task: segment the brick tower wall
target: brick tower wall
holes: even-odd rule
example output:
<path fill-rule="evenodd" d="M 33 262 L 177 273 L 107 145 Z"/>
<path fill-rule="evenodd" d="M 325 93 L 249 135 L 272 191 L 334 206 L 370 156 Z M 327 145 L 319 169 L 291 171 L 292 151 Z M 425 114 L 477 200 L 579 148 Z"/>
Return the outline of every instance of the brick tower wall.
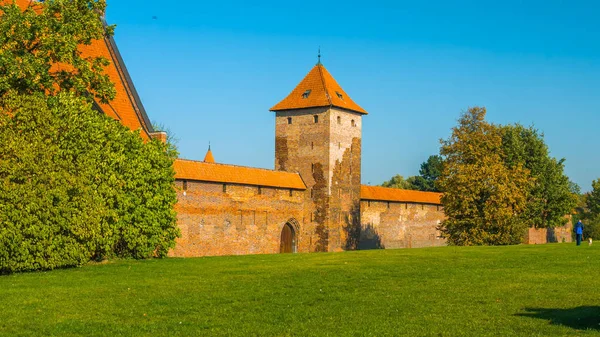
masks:
<path fill-rule="evenodd" d="M 362 115 L 337 108 L 332 108 L 329 115 L 330 129 L 329 149 L 330 148 L 329 160 L 330 206 L 330 250 L 348 250 L 357 248 L 360 232 L 360 205 L 361 171 Z"/>
<path fill-rule="evenodd" d="M 308 239 L 311 244 L 312 251 L 327 251 L 328 241 L 326 226 L 328 204 L 327 195 L 327 182 L 325 173 L 329 170 L 327 158 L 328 154 L 327 137 L 329 124 L 325 117 L 328 113 L 328 108 L 311 108 L 302 110 L 280 111 L 276 113 L 275 166 L 276 170 L 301 173 L 300 174 L 307 188 L 303 196 L 303 217 L 306 221 L 305 227 L 309 235 Z M 314 123 L 314 116 L 318 116 L 318 122 Z M 291 118 L 291 122 L 287 118 Z"/>
<path fill-rule="evenodd" d="M 275 169 L 300 173 L 307 187 L 304 198 L 304 218 L 308 220 L 307 231 L 312 231 L 309 241 L 314 242 L 314 251 L 337 251 L 354 247 L 358 239 L 355 234 L 360 226 L 360 210 L 361 115 L 339 109 L 324 107 L 282 111 L 276 112 Z"/>

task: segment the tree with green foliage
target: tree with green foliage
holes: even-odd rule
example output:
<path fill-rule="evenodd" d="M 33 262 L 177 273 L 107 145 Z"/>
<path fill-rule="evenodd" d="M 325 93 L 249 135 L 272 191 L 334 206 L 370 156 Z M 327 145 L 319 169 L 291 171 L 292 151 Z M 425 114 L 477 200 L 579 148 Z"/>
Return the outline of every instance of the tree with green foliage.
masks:
<path fill-rule="evenodd" d="M 133 132 L 110 118 L 92 109 L 91 105 L 69 93 L 61 93 L 49 98 L 40 94 L 16 97 L 6 102 L 10 104 L 12 115 L 0 114 L 0 221 L 0 273 L 55 268 L 80 265 L 92 259 L 98 260 L 114 257 L 149 258 L 155 256 L 165 256 L 179 233 L 173 208 L 177 196 L 173 188 L 174 176 L 172 165 L 177 153 L 172 147 L 157 140 L 145 142 L 137 132 Z"/>
<path fill-rule="evenodd" d="M 592 215 L 600 215 L 600 179 L 599 179 L 592 181 L 592 190 L 589 194 L 586 201 L 586 205 L 589 211 Z"/>
<path fill-rule="evenodd" d="M 440 191 L 438 187 L 434 185 L 441 173 L 443 163 L 441 155 L 431 155 L 427 161 L 422 163 L 419 173 L 419 176 L 411 176 L 405 179 L 400 175 L 393 176 L 389 181 L 385 181 L 381 186 L 386 187 L 421 191 L 438 192 Z"/>
<path fill-rule="evenodd" d="M 449 243 L 455 245 L 503 245 L 520 243 L 528 226 L 520 220 L 525 208 L 532 182 L 528 170 L 519 164 L 509 167 L 505 164 L 503 156 L 501 127 L 485 122 L 486 108 L 473 107 L 461 116 L 449 139 L 442 141 L 441 154 L 444 158 L 443 170 L 437 185 L 444 191 L 442 202 L 447 219 L 443 222 L 441 228 Z"/>
<path fill-rule="evenodd" d="M 585 221 L 584 233 L 584 238 L 590 237 L 596 240 L 600 240 L 600 179 L 592 181 L 592 191 L 586 194 L 585 203 L 586 209 L 583 217 Z"/>
<path fill-rule="evenodd" d="M 49 0 L 38 6 L 31 6 L 24 11 L 14 4 L 0 4 L 0 75 L 0 99 L 10 92 L 26 95 L 42 92 L 51 97 L 61 91 L 67 90 L 86 97 L 92 96 L 104 103 L 114 99 L 115 89 L 108 76 L 102 70 L 110 63 L 105 57 L 84 57 L 79 47 L 83 45 L 91 45 L 93 40 L 101 40 L 113 34 L 115 26 L 105 26 L 99 15 L 105 12 L 106 0 Z"/>
<path fill-rule="evenodd" d="M 528 170 L 533 180 L 530 190 L 526 208 L 522 215 L 522 221 L 527 223 L 529 227 L 544 228 L 550 228 L 565 225 L 568 220 L 565 215 L 571 214 L 576 204 L 577 200 L 571 189 L 574 188 L 568 178 L 564 173 L 564 159 L 557 160 L 549 155 L 549 151 L 542 134 L 532 127 L 526 128 L 519 124 L 501 126 L 502 138 L 502 148 L 506 165 L 511 168 L 519 166 Z"/>
<path fill-rule="evenodd" d="M 412 184 L 410 180 L 404 179 L 404 177 L 398 174 L 398 175 L 393 176 L 390 180 L 383 182 L 381 186 L 384 187 L 403 189 L 412 189 Z"/>
<path fill-rule="evenodd" d="M 442 192 L 436 184 L 436 182 L 440 176 L 443 169 L 443 158 L 439 155 L 432 155 L 426 161 L 421 164 L 421 167 L 419 172 L 420 176 L 415 176 L 414 180 L 412 184 L 415 190 L 434 192 Z"/>
<path fill-rule="evenodd" d="M 177 155 L 175 148 L 156 140 L 144 141 L 138 131 L 134 132 L 92 108 L 91 99 L 106 102 L 114 97 L 114 86 L 103 71 L 109 61 L 101 57 L 82 57 L 79 45 L 87 45 L 112 33 L 113 28 L 104 25 L 100 16 L 106 5 L 104 0 L 49 0 L 33 9 L 22 11 L 15 5 L 0 5 L 0 163 L 0 273 L 46 269 L 80 265 L 92 259 L 98 260 L 113 257 L 145 258 L 166 255 L 179 233 L 173 208 L 175 201 L 173 162 Z"/>

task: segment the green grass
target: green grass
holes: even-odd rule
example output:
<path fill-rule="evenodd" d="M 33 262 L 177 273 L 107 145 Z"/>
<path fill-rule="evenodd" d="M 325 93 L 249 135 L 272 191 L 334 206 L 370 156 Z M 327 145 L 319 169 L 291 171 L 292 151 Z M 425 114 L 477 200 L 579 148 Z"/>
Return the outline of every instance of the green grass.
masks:
<path fill-rule="evenodd" d="M 140 261 L 118 261 L 74 269 L 0 276 L 0 335 L 123 336 L 370 336 L 600 336 L 600 245 L 576 247 L 573 243 L 534 246 L 490 247 L 449 247 L 417 249 L 368 251 L 320 254 L 269 255 Z"/>

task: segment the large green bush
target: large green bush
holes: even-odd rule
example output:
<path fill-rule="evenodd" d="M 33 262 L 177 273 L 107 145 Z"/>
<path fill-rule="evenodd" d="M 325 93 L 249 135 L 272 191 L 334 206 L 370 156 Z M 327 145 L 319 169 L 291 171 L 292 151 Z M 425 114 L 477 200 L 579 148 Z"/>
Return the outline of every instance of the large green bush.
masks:
<path fill-rule="evenodd" d="M 98 260 L 110 257 L 143 258 L 166 255 L 178 234 L 173 206 L 176 201 L 176 194 L 173 188 L 174 174 L 172 167 L 176 152 L 170 145 L 154 140 L 144 142 L 138 132 L 134 132 L 92 108 L 88 102 L 70 93 L 61 93 L 56 96 L 35 95 L 15 95 L 2 101 L 5 110 L 0 117 L 0 273 L 47 269 L 80 265 L 94 259 Z"/>

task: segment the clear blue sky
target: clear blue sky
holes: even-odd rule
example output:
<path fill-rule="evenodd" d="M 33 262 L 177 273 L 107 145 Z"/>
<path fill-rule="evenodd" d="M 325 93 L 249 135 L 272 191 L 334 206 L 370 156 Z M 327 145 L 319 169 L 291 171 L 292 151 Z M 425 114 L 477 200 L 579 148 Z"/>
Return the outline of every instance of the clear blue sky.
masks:
<path fill-rule="evenodd" d="M 210 140 L 217 162 L 273 169 L 274 163 L 274 116 L 268 109 L 286 96 L 316 63 L 317 48 L 321 46 L 324 64 L 348 94 L 370 114 L 363 119 L 363 183 L 378 184 L 398 173 L 406 177 L 417 174 L 421 163 L 439 150 L 439 139 L 448 137 L 461 112 L 471 106 L 487 106 L 489 121 L 504 124 L 517 122 L 534 126 L 542 131 L 553 156 L 566 159 L 566 174 L 585 190 L 591 189 L 591 181 L 600 177 L 600 1 L 451 1 L 391 1 L 387 2 L 367 1 L 206 1 L 108 0 L 107 21 L 118 25 L 115 38 L 151 120 L 166 125 L 177 138 L 181 157 L 202 160 Z"/>

